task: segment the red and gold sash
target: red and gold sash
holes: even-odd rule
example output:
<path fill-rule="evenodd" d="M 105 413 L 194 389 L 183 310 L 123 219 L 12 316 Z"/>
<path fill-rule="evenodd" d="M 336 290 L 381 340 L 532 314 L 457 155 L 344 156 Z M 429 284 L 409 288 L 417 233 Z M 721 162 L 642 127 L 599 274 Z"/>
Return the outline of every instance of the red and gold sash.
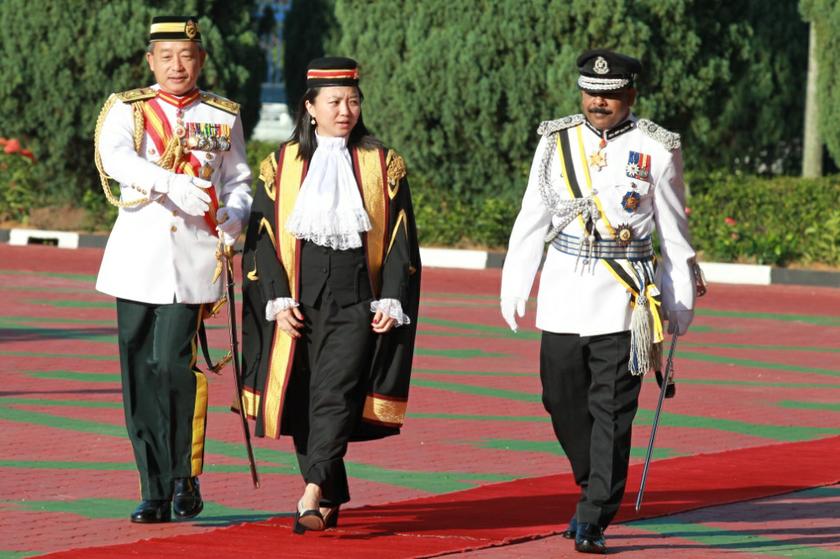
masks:
<path fill-rule="evenodd" d="M 177 174 L 184 174 L 197 177 L 202 163 L 190 152 L 186 152 L 182 149 L 179 138 L 173 134 L 171 126 L 156 97 L 143 102 L 142 107 L 145 125 L 145 130 L 151 139 L 161 157 L 159 164 Z M 218 235 L 215 216 L 219 206 L 215 188 L 211 187 L 206 190 L 211 199 L 209 210 L 204 214 L 204 219 L 213 234 Z M 197 89 L 194 95 L 181 98 L 174 98 L 162 92 L 158 92 L 158 96 L 162 97 L 166 96 L 165 100 L 176 106 L 185 106 L 197 99 L 200 94 Z M 168 101 L 171 97 L 178 102 Z"/>

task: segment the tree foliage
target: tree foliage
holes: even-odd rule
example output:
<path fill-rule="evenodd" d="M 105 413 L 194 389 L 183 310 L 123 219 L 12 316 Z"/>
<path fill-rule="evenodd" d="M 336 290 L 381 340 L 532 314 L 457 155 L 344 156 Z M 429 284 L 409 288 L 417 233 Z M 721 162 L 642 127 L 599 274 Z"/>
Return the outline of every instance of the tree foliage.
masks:
<path fill-rule="evenodd" d="M 336 26 L 334 0 L 292 0 L 284 20 L 283 31 L 285 42 L 283 65 L 288 105 L 293 112 L 306 89 L 305 82 L 306 67 L 310 60 L 323 56 L 325 52 L 325 45 L 330 39 L 330 34 L 336 30 Z"/>
<path fill-rule="evenodd" d="M 817 93 L 819 109 L 820 135 L 834 161 L 840 165 L 840 127 L 834 125 L 840 121 L 840 63 L 835 54 L 840 46 L 840 4 L 834 0 L 802 0 L 801 4 L 802 14 L 816 27 L 817 43 L 816 47 L 818 71 Z"/>
<path fill-rule="evenodd" d="M 580 111 L 575 58 L 587 48 L 608 47 L 640 58 L 646 68 L 638 82 L 637 113 L 681 133 L 690 168 L 764 170 L 762 160 L 777 162 L 779 151 L 794 150 L 801 133 L 803 98 L 798 89 L 804 81 L 807 35 L 795 1 L 715 0 L 602 0 L 595 2 L 580 0 L 478 0 L 470 3 L 445 0 L 362 2 L 335 0 L 335 15 L 340 29 L 327 42 L 327 53 L 351 56 L 360 61 L 366 121 L 385 141 L 405 154 L 413 170 L 431 184 L 469 197 L 520 195 L 536 142 L 535 130 L 539 122 Z"/>
<path fill-rule="evenodd" d="M 0 16 L 4 29 L 0 39 L 0 76 L 0 136 L 19 136 L 29 141 L 40 161 L 41 180 L 47 194 L 55 201 L 81 200 L 85 192 L 99 187 L 94 167 L 92 139 L 99 110 L 110 93 L 148 85 L 155 82 L 144 58 L 149 25 L 154 15 L 179 14 L 198 15 L 204 45 L 209 54 L 199 86 L 241 102 L 243 119 L 247 133 L 256 125 L 259 109 L 259 90 L 264 74 L 264 55 L 259 48 L 255 23 L 251 17 L 255 2 L 251 0 L 161 0 L 141 3 L 130 0 L 115 0 L 105 3 L 95 0 L 3 0 L 0 4 Z"/>

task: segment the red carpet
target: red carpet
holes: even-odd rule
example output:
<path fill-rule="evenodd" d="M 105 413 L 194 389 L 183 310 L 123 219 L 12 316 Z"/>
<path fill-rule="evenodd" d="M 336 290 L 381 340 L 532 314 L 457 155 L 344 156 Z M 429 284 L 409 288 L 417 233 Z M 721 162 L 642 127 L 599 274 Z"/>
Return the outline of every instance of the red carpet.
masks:
<path fill-rule="evenodd" d="M 199 534 L 145 540 L 131 544 L 72 550 L 45 555 L 50 558 L 175 557 L 254 558 L 294 557 L 389 558 L 430 557 L 461 551 L 488 547 L 550 535 L 565 527 L 577 500 L 577 490 L 570 475 L 517 480 L 444 495 L 342 511 L 339 529 L 318 534 L 292 535 L 290 518 L 279 518 L 213 530 Z M 641 465 L 631 466 L 628 494 L 616 522 L 661 516 L 694 509 L 780 494 L 806 488 L 833 484 L 840 481 L 840 436 L 809 442 L 782 444 L 657 461 L 652 464 L 641 514 L 636 515 L 633 509 L 641 471 Z"/>

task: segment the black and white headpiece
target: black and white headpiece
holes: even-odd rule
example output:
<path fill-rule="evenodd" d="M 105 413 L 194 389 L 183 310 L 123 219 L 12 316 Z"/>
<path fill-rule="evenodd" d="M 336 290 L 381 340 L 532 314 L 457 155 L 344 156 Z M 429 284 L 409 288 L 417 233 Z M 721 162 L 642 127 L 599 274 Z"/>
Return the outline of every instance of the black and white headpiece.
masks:
<path fill-rule="evenodd" d="M 615 91 L 634 86 L 634 81 L 642 69 L 641 62 L 637 59 L 605 49 L 594 49 L 585 52 L 578 57 L 577 64 L 580 74 L 578 81 L 579 89 L 589 92 Z"/>

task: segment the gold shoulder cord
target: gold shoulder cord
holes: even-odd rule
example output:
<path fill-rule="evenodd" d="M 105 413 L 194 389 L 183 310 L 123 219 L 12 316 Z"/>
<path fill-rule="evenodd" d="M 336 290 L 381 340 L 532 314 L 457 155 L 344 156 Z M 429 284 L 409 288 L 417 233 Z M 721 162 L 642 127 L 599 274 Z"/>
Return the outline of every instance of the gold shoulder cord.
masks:
<path fill-rule="evenodd" d="M 118 207 L 125 208 L 137 206 L 149 202 L 148 197 L 130 201 L 123 201 L 114 196 L 111 190 L 110 183 L 110 178 L 105 171 L 101 159 L 99 148 L 99 144 L 101 132 L 106 116 L 118 98 L 116 94 L 112 94 L 108 99 L 102 109 L 97 120 L 95 131 L 95 163 L 100 176 L 101 186 L 108 202 L 112 205 Z M 141 107 L 137 103 L 132 104 L 134 120 L 134 140 L 135 150 L 140 151 L 144 130 L 144 121 Z"/>

